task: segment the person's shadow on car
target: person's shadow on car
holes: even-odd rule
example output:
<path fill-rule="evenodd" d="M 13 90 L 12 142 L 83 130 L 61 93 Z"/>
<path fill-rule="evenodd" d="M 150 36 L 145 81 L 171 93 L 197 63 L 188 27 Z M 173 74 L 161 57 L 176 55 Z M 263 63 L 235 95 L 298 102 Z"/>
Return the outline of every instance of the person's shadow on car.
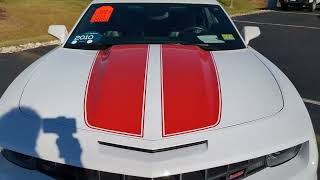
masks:
<path fill-rule="evenodd" d="M 57 117 L 59 118 L 49 119 L 44 119 L 43 122 L 43 129 L 44 133 L 53 133 L 59 136 L 58 137 L 56 141 L 56 143 L 59 150 L 60 155 L 61 156 L 59 157 L 64 159 L 66 164 L 76 164 L 81 166 L 82 165 L 80 157 L 82 152 L 79 141 L 72 135 L 77 132 L 76 125 L 76 120 L 63 117 Z"/>
<path fill-rule="evenodd" d="M 64 160 L 65 164 L 78 166 L 82 167 L 81 158 L 82 150 L 78 139 L 73 136 L 77 131 L 76 124 L 76 120 L 72 118 L 61 117 L 55 118 L 41 118 L 40 115 L 30 108 L 24 107 L 20 107 L 11 110 L 0 117 L 0 147 L 8 150 L 2 152 L 6 159 L 15 164 L 22 167 L 33 170 L 38 170 L 38 162 L 26 157 L 28 156 L 39 157 L 40 152 L 37 152 L 37 144 L 42 142 L 38 141 L 40 133 L 54 134 L 58 137 L 55 142 L 56 147 L 59 151 L 59 157 Z M 68 180 L 77 179 L 76 175 L 73 177 L 68 176 Z M 49 175 L 55 178 L 64 179 L 53 175 Z M 42 155 L 47 152 L 41 152 Z"/>

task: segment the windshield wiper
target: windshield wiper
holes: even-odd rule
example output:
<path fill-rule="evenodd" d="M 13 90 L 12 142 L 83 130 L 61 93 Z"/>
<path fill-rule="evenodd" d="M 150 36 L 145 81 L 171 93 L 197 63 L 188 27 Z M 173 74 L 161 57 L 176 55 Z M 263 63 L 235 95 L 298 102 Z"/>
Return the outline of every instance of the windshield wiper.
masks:
<path fill-rule="evenodd" d="M 128 43 L 120 42 L 122 43 L 108 44 L 101 43 L 95 44 L 79 44 L 77 45 L 67 44 L 63 47 L 73 49 L 92 50 L 104 50 L 109 48 L 115 45 L 128 44 L 130 43 Z M 197 46 L 204 50 L 208 51 L 212 51 L 217 50 L 217 47 L 214 46 L 210 44 L 202 43 L 194 43 L 183 41 L 173 41 L 171 42 L 165 42 L 162 44 L 173 44 L 188 45 L 192 45 Z"/>
<path fill-rule="evenodd" d="M 167 44 L 175 44 L 188 45 L 192 45 L 197 46 L 204 50 L 208 51 L 212 51 L 217 50 L 217 47 L 213 46 L 212 44 L 202 43 L 195 43 L 183 41 L 177 41 L 175 42 L 170 42 Z"/>
<path fill-rule="evenodd" d="M 197 46 L 203 49 L 203 50 L 212 51 L 216 50 L 218 49 L 214 46 L 209 44 L 194 44 Z"/>

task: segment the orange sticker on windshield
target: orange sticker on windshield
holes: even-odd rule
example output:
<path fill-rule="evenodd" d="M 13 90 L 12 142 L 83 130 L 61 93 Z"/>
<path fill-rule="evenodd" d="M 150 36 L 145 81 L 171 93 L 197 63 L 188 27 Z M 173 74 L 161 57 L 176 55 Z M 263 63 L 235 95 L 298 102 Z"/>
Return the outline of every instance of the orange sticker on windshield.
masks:
<path fill-rule="evenodd" d="M 113 7 L 109 6 L 103 6 L 99 8 L 97 8 L 95 12 L 91 18 L 90 22 L 93 23 L 103 23 L 108 22 L 113 12 Z"/>

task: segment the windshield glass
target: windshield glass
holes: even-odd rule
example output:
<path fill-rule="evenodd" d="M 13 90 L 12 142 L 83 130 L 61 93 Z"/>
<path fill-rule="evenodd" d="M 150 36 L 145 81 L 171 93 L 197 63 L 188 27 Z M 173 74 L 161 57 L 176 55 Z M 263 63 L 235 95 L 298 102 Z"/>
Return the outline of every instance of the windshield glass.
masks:
<path fill-rule="evenodd" d="M 237 32 L 222 8 L 216 5 L 182 4 L 136 4 L 132 3 L 126 4 L 120 3 L 118 4 L 93 4 L 84 15 L 68 40 L 65 46 L 66 48 L 83 49 L 104 49 L 112 45 L 125 44 L 173 44 L 196 45 L 211 50 L 232 50 L 246 48 Z"/>

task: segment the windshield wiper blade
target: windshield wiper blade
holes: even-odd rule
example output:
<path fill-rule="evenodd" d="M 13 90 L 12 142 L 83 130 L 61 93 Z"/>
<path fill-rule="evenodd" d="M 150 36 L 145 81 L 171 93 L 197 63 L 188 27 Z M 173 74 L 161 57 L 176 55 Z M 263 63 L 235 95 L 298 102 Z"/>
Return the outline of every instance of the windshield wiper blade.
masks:
<path fill-rule="evenodd" d="M 211 51 L 216 50 L 216 47 L 212 45 L 208 44 L 194 44 L 201 48 L 205 50 Z"/>
<path fill-rule="evenodd" d="M 192 45 L 197 46 L 204 50 L 211 51 L 216 50 L 216 47 L 211 44 L 203 43 L 198 43 L 184 42 L 185 41 L 179 42 L 179 41 L 174 44 L 188 45 Z M 172 43 L 174 43 L 173 41 Z"/>

